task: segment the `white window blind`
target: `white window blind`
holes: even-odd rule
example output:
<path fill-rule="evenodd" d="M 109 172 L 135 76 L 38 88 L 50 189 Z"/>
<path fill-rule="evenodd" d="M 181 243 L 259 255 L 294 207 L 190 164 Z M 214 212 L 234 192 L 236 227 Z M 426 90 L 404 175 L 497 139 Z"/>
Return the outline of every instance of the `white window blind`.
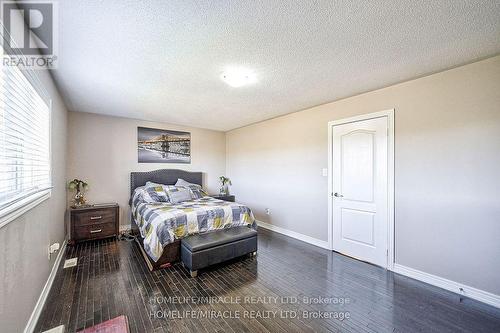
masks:
<path fill-rule="evenodd" d="M 51 185 L 50 142 L 50 108 L 21 71 L 17 67 L 3 66 L 0 73 L 0 213 L 19 202 L 50 189 Z"/>

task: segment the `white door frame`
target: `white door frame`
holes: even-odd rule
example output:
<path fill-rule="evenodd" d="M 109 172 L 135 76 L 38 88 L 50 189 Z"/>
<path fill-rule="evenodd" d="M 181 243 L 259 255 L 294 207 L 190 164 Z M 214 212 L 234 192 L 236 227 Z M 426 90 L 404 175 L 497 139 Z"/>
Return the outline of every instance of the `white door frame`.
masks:
<path fill-rule="evenodd" d="M 388 208 L 388 226 L 387 263 L 386 268 L 390 270 L 394 268 L 395 253 L 394 226 L 395 228 L 394 215 L 394 129 L 394 109 L 386 110 L 362 115 L 333 121 L 328 122 L 328 242 L 330 250 L 334 250 L 333 237 L 333 163 L 333 126 L 365 120 L 383 117 L 387 117 L 388 123 L 388 159 L 387 164 L 388 176 L 387 180 L 388 184 Z"/>

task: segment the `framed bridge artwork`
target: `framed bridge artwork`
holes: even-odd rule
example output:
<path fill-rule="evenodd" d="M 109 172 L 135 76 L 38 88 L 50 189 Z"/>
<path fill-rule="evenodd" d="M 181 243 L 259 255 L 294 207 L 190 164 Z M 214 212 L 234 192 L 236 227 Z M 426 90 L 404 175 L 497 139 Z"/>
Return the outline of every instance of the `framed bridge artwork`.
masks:
<path fill-rule="evenodd" d="M 176 131 L 141 127 L 138 127 L 138 163 L 191 163 L 191 136 L 189 132 Z"/>

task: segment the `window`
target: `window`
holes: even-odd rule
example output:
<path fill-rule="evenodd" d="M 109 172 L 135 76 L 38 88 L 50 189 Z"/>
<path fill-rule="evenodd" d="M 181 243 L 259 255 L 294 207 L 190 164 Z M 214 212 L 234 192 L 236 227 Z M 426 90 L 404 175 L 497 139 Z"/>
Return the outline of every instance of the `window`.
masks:
<path fill-rule="evenodd" d="M 21 214 L 22 210 L 38 200 L 42 200 L 50 195 L 51 181 L 50 142 L 50 107 L 40 95 L 27 78 L 18 67 L 2 66 L 0 74 L 0 226 L 4 224 Z"/>

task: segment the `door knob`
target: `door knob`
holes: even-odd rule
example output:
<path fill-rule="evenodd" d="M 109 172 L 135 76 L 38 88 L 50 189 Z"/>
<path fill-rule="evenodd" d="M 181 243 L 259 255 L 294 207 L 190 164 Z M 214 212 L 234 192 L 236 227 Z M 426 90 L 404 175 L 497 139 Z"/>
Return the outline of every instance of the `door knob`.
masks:
<path fill-rule="evenodd" d="M 343 197 L 343 195 L 339 194 L 336 192 L 334 194 L 335 197 Z"/>

